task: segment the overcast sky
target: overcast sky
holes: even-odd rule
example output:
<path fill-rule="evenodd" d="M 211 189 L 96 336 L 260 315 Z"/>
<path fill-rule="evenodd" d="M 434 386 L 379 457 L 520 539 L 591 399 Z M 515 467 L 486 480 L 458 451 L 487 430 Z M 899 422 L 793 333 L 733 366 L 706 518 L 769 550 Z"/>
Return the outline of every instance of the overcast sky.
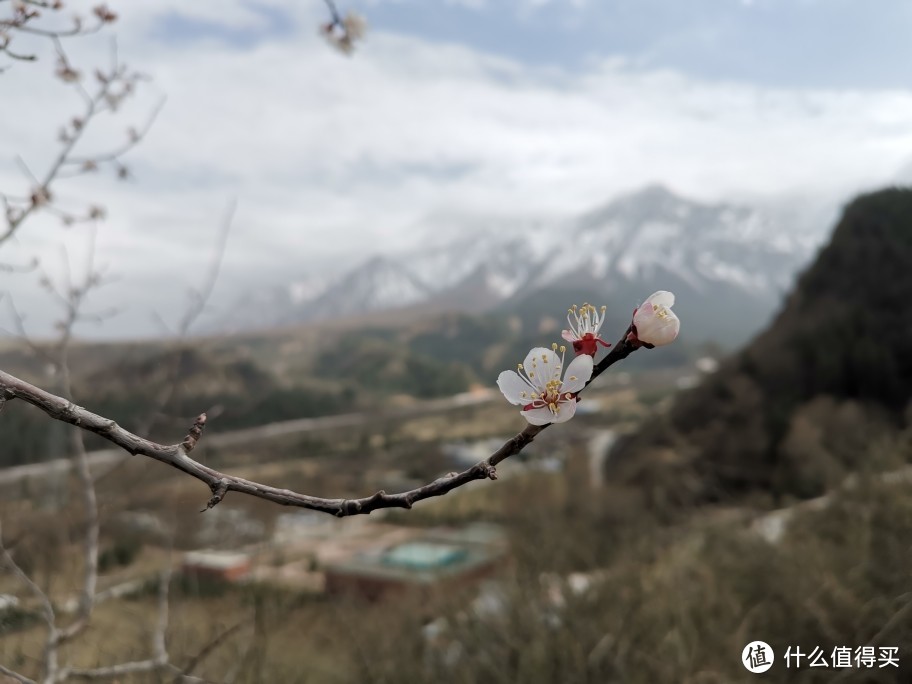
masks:
<path fill-rule="evenodd" d="M 912 157 L 912 3 L 901 0 L 339 0 L 340 10 L 356 9 L 371 23 L 368 38 L 351 58 L 333 51 L 316 32 L 328 14 L 321 0 L 162 0 L 142 2 L 112 1 L 121 18 L 106 34 L 68 42 L 76 66 L 88 73 L 108 58 L 110 35 L 116 33 L 121 59 L 153 77 L 137 98 L 88 136 L 86 153 L 121 142 L 126 127 L 141 124 L 160 97 L 168 100 L 145 142 L 127 157 L 134 178 L 124 184 L 100 175 L 60 183 L 57 195 L 67 207 L 97 201 L 109 211 L 98 232 L 98 258 L 120 280 L 95 300 L 99 309 L 115 304 L 126 311 L 105 326 L 105 334 L 132 336 L 157 332 L 153 311 L 169 322 L 178 319 L 186 289 L 197 283 L 225 208 L 234 197 L 239 204 L 213 306 L 223 311 L 239 290 L 323 272 L 374 251 L 402 249 L 435 230 L 437 218 L 451 215 L 561 216 L 581 212 L 645 184 L 659 181 L 694 199 L 754 202 L 798 201 L 839 203 L 858 191 L 909 177 Z M 24 193 L 30 185 L 14 160 L 18 154 L 39 175 L 57 151 L 56 130 L 80 109 L 76 94 L 52 77 L 54 58 L 46 52 L 37 64 L 17 64 L 0 75 L 0 192 Z M 62 243 L 77 267 L 87 243 L 85 227 L 63 228 L 53 216 L 40 215 L 24 225 L 17 243 L 0 247 L 0 263 L 18 263 L 37 255 L 52 276 L 61 273 Z M 9 292 L 36 333 L 45 332 L 55 310 L 35 287 L 38 276 L 0 274 L 0 292 Z M 4 309 L 0 325 L 11 328 Z"/>

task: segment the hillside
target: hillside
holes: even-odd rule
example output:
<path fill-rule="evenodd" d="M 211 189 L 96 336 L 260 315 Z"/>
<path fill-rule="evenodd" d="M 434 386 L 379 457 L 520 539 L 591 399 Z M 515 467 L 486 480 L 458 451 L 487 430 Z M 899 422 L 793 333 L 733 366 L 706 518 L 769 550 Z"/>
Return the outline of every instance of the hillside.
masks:
<path fill-rule="evenodd" d="M 850 472 L 889 465 L 880 461 L 898 450 L 884 447 L 908 420 L 912 386 L 912 320 L 907 313 L 912 290 L 912 190 L 891 189 L 860 197 L 847 206 L 828 244 L 799 280 L 777 317 L 744 350 L 726 361 L 718 373 L 700 386 L 680 396 L 670 412 L 618 446 L 611 458 L 616 476 L 646 485 L 657 499 L 682 504 L 722 500 L 750 493 L 771 492 L 774 498 L 813 496 L 841 481 Z"/>
<path fill-rule="evenodd" d="M 385 327 L 357 334 L 302 329 L 258 336 L 188 340 L 176 346 L 162 342 L 119 344 L 76 344 L 70 355 L 75 401 L 113 419 L 126 428 L 166 441 L 175 439 L 198 412 L 206 411 L 211 415 L 207 431 L 214 433 L 287 420 L 353 412 L 380 406 L 393 395 L 420 399 L 447 396 L 467 390 L 478 377 L 478 357 L 462 353 L 467 337 L 474 336 L 478 327 L 435 321 L 407 329 L 415 339 L 416 349 L 399 341 L 406 331 Z M 65 456 L 64 425 L 49 422 L 37 409 L 18 403 L 5 407 L 1 429 L 0 468 Z M 19 348 L 0 353 L 0 367 L 53 391 L 58 389 L 57 379 L 47 372 L 46 364 Z M 100 448 L 104 442 L 89 434 L 88 448 Z M 481 354 L 489 343 L 477 347 Z"/>

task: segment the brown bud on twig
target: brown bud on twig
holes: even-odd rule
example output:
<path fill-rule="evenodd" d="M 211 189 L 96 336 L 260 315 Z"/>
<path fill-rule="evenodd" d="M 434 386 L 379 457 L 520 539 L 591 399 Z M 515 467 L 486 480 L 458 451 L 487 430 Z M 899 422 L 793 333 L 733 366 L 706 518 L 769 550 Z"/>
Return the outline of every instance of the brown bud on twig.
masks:
<path fill-rule="evenodd" d="M 93 13 L 104 23 L 111 23 L 117 20 L 117 14 L 111 11 L 106 5 L 102 4 L 93 8 Z"/>
<path fill-rule="evenodd" d="M 58 63 L 58 67 L 55 71 L 56 76 L 66 83 L 72 83 L 80 80 L 81 76 L 80 72 L 72 68 L 68 63 L 61 59 Z"/>
<path fill-rule="evenodd" d="M 36 208 L 48 204 L 51 200 L 51 195 L 48 189 L 43 186 L 34 189 L 30 196 L 31 205 Z"/>
<path fill-rule="evenodd" d="M 201 413 L 196 419 L 193 425 L 184 439 L 181 444 L 185 452 L 189 453 L 196 445 L 201 437 L 206 424 L 207 418 L 206 413 Z"/>
<path fill-rule="evenodd" d="M 107 93 L 104 97 L 106 103 L 112 111 L 116 111 L 120 104 L 121 100 L 123 96 L 111 93 Z"/>

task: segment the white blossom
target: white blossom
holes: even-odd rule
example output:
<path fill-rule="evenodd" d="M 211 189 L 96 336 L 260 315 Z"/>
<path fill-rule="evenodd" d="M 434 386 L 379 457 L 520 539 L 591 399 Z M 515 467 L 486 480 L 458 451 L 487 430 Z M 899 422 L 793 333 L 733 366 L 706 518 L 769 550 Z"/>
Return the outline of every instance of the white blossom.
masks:
<path fill-rule="evenodd" d="M 349 55 L 353 53 L 355 42 L 363 39 L 367 30 L 367 23 L 363 16 L 353 12 L 349 12 L 340 20 L 325 24 L 321 28 L 321 32 L 330 44 L 343 53 Z"/>
<path fill-rule="evenodd" d="M 575 304 L 569 309 L 567 317 L 569 328 L 562 331 L 562 337 L 571 343 L 576 354 L 587 354 L 594 357 L 599 344 L 605 347 L 611 346 L 598 335 L 605 318 L 606 307 L 602 306 L 600 310 L 585 302 L 579 309 Z"/>
<path fill-rule="evenodd" d="M 505 371 L 500 374 L 497 381 L 498 386 L 509 402 L 523 407 L 521 412 L 528 422 L 534 425 L 565 422 L 575 415 L 577 403 L 576 393 L 583 389 L 591 377 L 593 370 L 593 357 L 584 354 L 576 357 L 564 371 L 563 362 L 566 346 L 559 347 L 561 355 L 557 355 L 558 347 L 555 343 L 550 350 L 542 347 L 532 348 L 523 364 L 519 364 L 517 371 Z"/>
<path fill-rule="evenodd" d="M 652 346 L 660 346 L 668 344 L 675 340 L 679 332 L 680 322 L 677 316 L 670 310 L 676 299 L 670 291 L 658 291 L 651 295 L 634 313 L 633 322 L 635 329 L 636 338 L 645 345 Z"/>
<path fill-rule="evenodd" d="M 353 43 L 348 34 L 343 31 L 337 31 L 334 24 L 327 24 L 320 29 L 322 34 L 331 45 L 344 54 L 348 55 L 352 54 L 354 47 Z"/>
<path fill-rule="evenodd" d="M 367 29 L 367 22 L 365 18 L 359 14 L 349 11 L 342 20 L 342 25 L 346 33 L 352 41 L 360 40 L 365 36 Z"/>

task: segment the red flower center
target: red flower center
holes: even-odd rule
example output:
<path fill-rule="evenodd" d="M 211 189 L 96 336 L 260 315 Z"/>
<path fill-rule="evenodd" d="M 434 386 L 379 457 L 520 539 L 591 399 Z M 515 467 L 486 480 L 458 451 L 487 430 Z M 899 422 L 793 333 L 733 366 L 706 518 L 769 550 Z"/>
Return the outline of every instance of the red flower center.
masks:
<path fill-rule="evenodd" d="M 610 347 L 610 344 L 605 342 L 599 337 L 598 338 L 592 332 L 583 334 L 582 339 L 573 341 L 572 344 L 574 351 L 577 355 L 586 354 L 595 357 L 599 344 L 605 347 Z"/>

